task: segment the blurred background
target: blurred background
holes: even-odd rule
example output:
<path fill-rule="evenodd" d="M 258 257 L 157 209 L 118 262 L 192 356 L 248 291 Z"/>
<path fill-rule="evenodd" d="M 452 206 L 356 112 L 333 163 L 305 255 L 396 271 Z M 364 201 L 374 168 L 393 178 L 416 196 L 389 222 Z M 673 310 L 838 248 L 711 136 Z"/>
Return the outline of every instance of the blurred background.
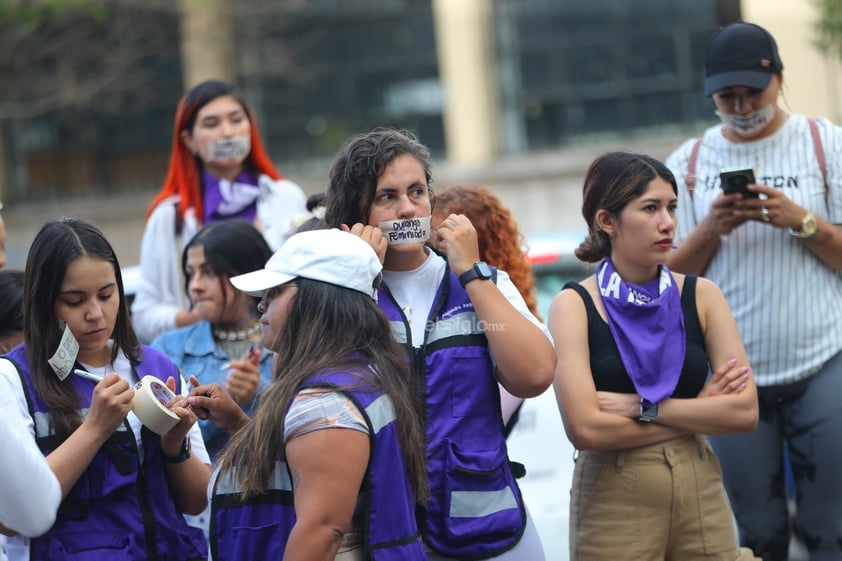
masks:
<path fill-rule="evenodd" d="M 150 200 L 164 180 L 176 103 L 183 92 L 207 77 L 223 78 L 238 84 L 256 111 L 267 149 L 280 170 L 310 193 L 324 189 L 331 157 L 348 136 L 383 124 L 411 129 L 432 149 L 436 163 L 434 188 L 458 182 L 487 184 L 509 205 L 527 233 L 579 227 L 579 187 L 584 168 L 597 153 L 614 148 L 641 150 L 662 159 L 684 139 L 714 122 L 712 101 L 702 96 L 704 47 L 713 30 L 738 18 L 760 23 L 777 37 L 785 66 L 785 102 L 792 110 L 840 122 L 840 71 L 834 41 L 839 32 L 838 0 L 283 0 L 0 0 L 0 194 L 7 223 L 10 267 L 22 267 L 31 237 L 45 219 L 68 213 L 95 222 L 111 238 L 124 265 L 136 264 L 142 223 Z"/>
<path fill-rule="evenodd" d="M 107 234 L 124 266 L 136 265 L 146 212 L 166 173 L 176 104 L 183 92 L 206 78 L 222 78 L 238 85 L 255 111 L 268 152 L 280 171 L 310 193 L 325 190 L 332 156 L 348 136 L 384 125 L 412 129 L 433 152 L 436 190 L 457 182 L 487 185 L 510 207 L 531 245 L 542 312 L 565 278 L 578 279 L 589 271 L 571 257 L 584 227 L 580 214 L 582 176 L 593 157 L 612 148 L 641 151 L 662 159 L 687 138 L 716 122 L 713 105 L 702 93 L 705 44 L 717 28 L 740 19 L 764 25 L 776 37 L 784 64 L 784 107 L 796 112 L 842 123 L 841 0 L 249 0 L 0 0 L 0 193 L 7 230 L 8 267 L 22 269 L 34 232 L 48 219 L 68 214 L 93 222 Z M 572 450 L 565 438 L 551 391 L 529 403 L 510 442 L 511 457 L 529 466 L 521 485 L 542 536 L 548 559 L 564 559 Z"/>

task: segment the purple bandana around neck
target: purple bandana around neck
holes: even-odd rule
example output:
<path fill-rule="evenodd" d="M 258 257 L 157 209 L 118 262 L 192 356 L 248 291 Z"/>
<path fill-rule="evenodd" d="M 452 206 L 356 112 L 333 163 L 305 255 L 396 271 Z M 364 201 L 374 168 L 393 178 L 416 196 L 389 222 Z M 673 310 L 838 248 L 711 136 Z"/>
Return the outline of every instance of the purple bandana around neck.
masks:
<path fill-rule="evenodd" d="M 255 202 L 260 194 L 260 189 L 257 176 L 243 169 L 233 182 L 218 178 L 204 169 L 203 175 L 204 183 L 204 224 L 208 224 L 231 218 L 241 218 L 250 222 L 254 221 L 256 214 L 256 206 Z"/>
<path fill-rule="evenodd" d="M 638 393 L 647 405 L 658 403 L 671 395 L 677 385 L 683 366 L 686 349 L 686 340 L 680 294 L 673 278 L 666 266 L 661 266 L 658 278 L 642 286 L 625 282 L 616 271 L 611 260 L 607 257 L 597 270 L 597 281 L 610 328 L 623 363 Z"/>

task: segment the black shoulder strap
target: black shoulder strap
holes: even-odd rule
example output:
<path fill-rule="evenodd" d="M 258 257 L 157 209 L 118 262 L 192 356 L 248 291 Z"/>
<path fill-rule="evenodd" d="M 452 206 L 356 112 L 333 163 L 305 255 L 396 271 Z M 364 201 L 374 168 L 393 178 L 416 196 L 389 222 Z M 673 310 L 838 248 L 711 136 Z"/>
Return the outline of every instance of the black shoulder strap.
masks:
<path fill-rule="evenodd" d="M 566 289 L 570 288 L 577 292 L 583 301 L 586 309 L 589 324 L 597 313 L 593 299 L 585 287 L 576 282 L 569 281 L 562 287 L 562 291 Z"/>
<path fill-rule="evenodd" d="M 27 405 L 27 409 L 31 418 L 34 420 L 35 417 L 34 412 L 34 405 L 29 390 L 29 385 L 20 367 L 15 360 L 8 357 L 1 357 L 11 363 L 15 368 L 18 374 L 21 384 L 23 392 Z"/>
<path fill-rule="evenodd" d="M 685 294 L 687 298 L 694 298 L 695 296 L 697 280 L 698 276 L 689 274 L 685 276 L 684 283 L 682 291 L 682 300 L 685 300 Z"/>

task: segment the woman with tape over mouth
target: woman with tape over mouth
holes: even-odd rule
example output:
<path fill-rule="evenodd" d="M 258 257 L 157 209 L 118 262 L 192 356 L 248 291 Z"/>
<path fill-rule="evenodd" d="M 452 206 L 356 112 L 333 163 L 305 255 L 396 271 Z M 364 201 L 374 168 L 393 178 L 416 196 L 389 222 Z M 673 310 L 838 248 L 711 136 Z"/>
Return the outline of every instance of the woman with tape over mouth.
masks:
<path fill-rule="evenodd" d="M 452 213 L 437 227 L 435 245 L 446 253 L 446 259 L 427 244 L 434 198 L 430 186 L 432 178 L 429 150 L 410 133 L 391 129 L 379 129 L 350 138 L 338 153 L 330 172 L 326 218 L 328 225 L 361 234 L 379 228 L 388 239 L 393 231 L 404 233 L 384 250 L 384 283 L 378 293 L 378 304 L 389 319 L 392 335 L 405 347 L 418 399 L 423 399 L 427 470 L 432 497 L 421 509 L 420 527 L 430 559 L 527 559 L 540 561 L 544 556 L 538 533 L 527 512 L 508 459 L 497 381 L 513 395 L 525 398 L 540 395 L 551 383 L 556 358 L 547 331 L 528 309 L 516 287 L 503 271 L 496 271 L 480 260 L 476 231 L 467 216 Z"/>
<path fill-rule="evenodd" d="M 271 249 L 277 249 L 293 231 L 298 217 L 306 213 L 306 197 L 298 186 L 278 173 L 264 149 L 254 113 L 234 86 L 218 80 L 209 80 L 199 84 L 186 93 L 180 101 L 176 111 L 169 168 L 164 185 L 153 201 L 149 210 L 140 250 L 141 283 L 132 306 L 132 319 L 140 339 L 148 343 L 161 333 L 200 321 L 195 310 L 184 308 L 179 277 L 179 259 L 183 248 L 201 226 L 232 218 L 240 218 L 253 223 L 263 234 Z"/>
<path fill-rule="evenodd" d="M 25 269 L 24 315 L 24 343 L 0 360 L 1 382 L 13 392 L 18 414 L 58 479 L 63 499 L 54 526 L 41 537 L 31 538 L 6 531 L 5 546 L 10 561 L 58 559 L 99 560 L 206 560 L 208 547 L 200 530 L 188 527 L 181 514 L 201 512 L 207 503 L 206 488 L 210 473 L 210 462 L 194 415 L 184 404 L 183 383 L 174 364 L 159 351 L 138 344 L 125 302 L 119 264 L 111 246 L 97 228 L 70 217 L 46 223 L 37 233 L 30 248 Z M 150 431 L 133 413 L 134 384 L 149 374 L 178 394 L 167 409 L 181 420 L 162 436 Z"/>
<path fill-rule="evenodd" d="M 394 340 L 382 336 L 389 324 L 374 301 L 382 267 L 370 244 L 356 236 L 336 229 L 301 232 L 291 237 L 267 262 L 264 269 L 232 278 L 232 284 L 247 294 L 261 297 L 262 344 L 277 354 L 273 381 L 262 397 L 252 420 L 247 416 L 218 384 L 197 386 L 187 399 L 197 413 L 233 434 L 217 465 L 211 483 L 211 552 L 213 559 L 330 560 L 425 561 L 415 516 L 416 496 L 426 497 L 422 435 L 401 350 Z M 375 247 L 385 243 L 379 233 L 370 228 L 367 234 Z"/>
<path fill-rule="evenodd" d="M 824 118 L 811 119 L 780 106 L 785 83 L 782 58 L 773 35 L 761 26 L 738 21 L 713 34 L 706 50 L 704 92 L 711 100 L 722 123 L 708 128 L 699 138 L 687 140 L 665 161 L 677 178 L 679 203 L 676 250 L 667 259 L 672 270 L 707 276 L 721 288 L 734 314 L 757 380 L 760 415 L 759 429 L 752 433 L 713 437 L 711 443 L 722 464 L 724 480 L 743 542 L 768 561 L 787 559 L 792 536 L 799 535 L 812 561 L 842 559 L 842 478 L 838 473 L 842 460 L 842 412 L 837 399 L 842 389 L 842 127 Z M 756 183 L 749 184 L 745 193 L 729 193 L 722 170 L 751 167 Z M 793 517 L 790 507 L 792 498 L 797 503 Z"/>

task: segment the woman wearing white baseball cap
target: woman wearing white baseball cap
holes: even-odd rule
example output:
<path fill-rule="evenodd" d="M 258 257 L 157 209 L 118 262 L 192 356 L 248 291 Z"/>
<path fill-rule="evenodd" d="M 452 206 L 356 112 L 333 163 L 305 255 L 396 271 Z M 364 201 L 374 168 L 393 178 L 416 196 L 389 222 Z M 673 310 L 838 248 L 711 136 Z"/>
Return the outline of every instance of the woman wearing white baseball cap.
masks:
<path fill-rule="evenodd" d="M 261 299 L 262 344 L 277 354 L 273 382 L 265 392 L 251 421 L 218 385 L 198 386 L 188 399 L 200 417 L 206 417 L 233 433 L 211 481 L 211 555 L 217 559 L 294 559 L 370 559 L 376 549 L 379 560 L 426 560 L 415 517 L 416 496 L 426 497 L 422 434 L 410 387 L 406 365 L 399 345 L 385 334 L 389 323 L 374 301 L 382 267 L 371 245 L 356 235 L 334 229 L 309 231 L 294 235 L 270 258 L 264 269 L 231 278 L 233 286 Z"/>
<path fill-rule="evenodd" d="M 842 479 L 837 472 L 842 461 L 842 410 L 837 402 L 842 389 L 842 157 L 842 128 L 825 119 L 812 119 L 784 110 L 778 103 L 783 86 L 783 65 L 774 37 L 765 29 L 752 23 L 736 22 L 714 34 L 707 48 L 704 93 L 713 99 L 721 123 L 706 130 L 701 138 L 688 140 L 665 161 L 679 183 L 676 244 L 666 263 L 673 272 L 703 275 L 718 284 L 733 311 L 758 385 L 760 422 L 756 432 L 714 437 L 710 441 L 722 464 L 724 480 L 735 514 L 743 544 L 767 561 L 787 559 L 791 530 L 784 480 L 785 446 L 789 451 L 797 508 L 795 523 L 813 561 L 842 558 Z M 735 175 L 721 173 L 736 168 L 743 170 Z"/>

